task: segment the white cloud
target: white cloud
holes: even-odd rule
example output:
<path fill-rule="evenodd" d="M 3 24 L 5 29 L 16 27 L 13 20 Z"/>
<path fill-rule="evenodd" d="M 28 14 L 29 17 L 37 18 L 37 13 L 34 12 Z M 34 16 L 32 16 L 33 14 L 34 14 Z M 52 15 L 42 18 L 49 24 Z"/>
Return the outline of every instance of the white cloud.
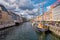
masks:
<path fill-rule="evenodd" d="M 8 0 L 12 3 L 16 1 L 17 0 Z"/>
<path fill-rule="evenodd" d="M 5 5 L 5 6 L 10 4 L 4 1 L 5 0 L 0 0 L 0 4 Z"/>
<path fill-rule="evenodd" d="M 47 10 L 48 12 L 51 8 L 51 6 L 47 6 Z"/>
<path fill-rule="evenodd" d="M 23 10 L 19 9 L 22 11 L 16 12 L 17 13 L 20 15 L 21 13 L 24 17 L 28 18 L 26 17 L 31 18 L 32 18 L 32 17 L 37 15 L 37 9 L 30 10 L 26 9 L 28 10 Z"/>
<path fill-rule="evenodd" d="M 20 0 L 19 7 L 24 10 L 28 9 L 31 10 L 32 10 L 34 6 L 32 2 L 29 0 Z"/>
<path fill-rule="evenodd" d="M 23 10 L 30 9 L 28 10 L 32 10 L 34 7 L 33 2 L 32 4 L 31 0 L 1 0 L 3 1 L 0 0 L 0 4 L 1 4 L 5 5 L 8 9 L 12 9 L 16 7 L 18 7 Z M 30 6 L 31 6 L 31 7 L 30 8 Z"/>
<path fill-rule="evenodd" d="M 37 8 L 34 8 L 35 3 L 34 5 L 31 1 L 32 0 L 0 0 L 0 4 L 3 4 L 7 9 L 11 10 L 17 14 L 20 15 L 21 14 L 25 16 L 26 18 L 28 15 L 29 18 L 34 16 L 37 12 Z"/>

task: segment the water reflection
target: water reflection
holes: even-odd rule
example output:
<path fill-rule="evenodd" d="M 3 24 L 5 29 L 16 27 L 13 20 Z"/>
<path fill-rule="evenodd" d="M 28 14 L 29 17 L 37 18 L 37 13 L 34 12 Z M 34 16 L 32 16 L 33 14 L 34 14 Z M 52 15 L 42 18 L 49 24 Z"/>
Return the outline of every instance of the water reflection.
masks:
<path fill-rule="evenodd" d="M 12 26 L 11 28 L 3 29 L 5 30 L 0 30 L 0 40 L 5 40 L 6 38 L 14 29 Z"/>
<path fill-rule="evenodd" d="M 26 23 L 25 23 L 22 25 L 14 27 L 9 28 L 4 30 L 0 30 L 0 40 L 60 40 L 60 38 L 57 37 L 51 33 L 46 34 L 44 33 L 35 32 L 35 30 L 33 30 L 33 28 L 29 22 L 28 22 Z"/>
<path fill-rule="evenodd" d="M 47 33 L 39 33 L 37 32 L 39 39 L 40 40 L 60 40 L 60 37 L 58 37 L 54 34 L 50 33 L 46 34 Z"/>

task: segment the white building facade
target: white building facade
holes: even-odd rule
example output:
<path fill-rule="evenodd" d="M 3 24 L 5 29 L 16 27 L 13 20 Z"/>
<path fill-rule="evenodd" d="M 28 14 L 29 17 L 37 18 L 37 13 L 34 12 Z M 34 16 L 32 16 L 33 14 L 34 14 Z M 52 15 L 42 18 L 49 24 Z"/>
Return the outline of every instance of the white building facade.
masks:
<path fill-rule="evenodd" d="M 52 11 L 52 13 L 53 19 L 52 17 L 53 21 L 60 21 L 60 5 L 56 6 Z"/>

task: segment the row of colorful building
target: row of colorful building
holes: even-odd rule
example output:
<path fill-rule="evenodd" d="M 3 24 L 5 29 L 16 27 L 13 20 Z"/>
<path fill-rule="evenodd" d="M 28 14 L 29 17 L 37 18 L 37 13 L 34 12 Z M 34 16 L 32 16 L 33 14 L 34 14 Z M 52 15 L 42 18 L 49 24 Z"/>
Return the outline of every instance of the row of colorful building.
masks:
<path fill-rule="evenodd" d="M 60 3 L 55 4 L 53 7 L 53 5 L 51 6 L 50 7 L 49 11 L 45 12 L 44 15 L 37 16 L 36 21 L 43 21 L 41 20 L 48 21 L 60 21 Z"/>
<path fill-rule="evenodd" d="M 20 23 L 24 21 L 22 19 L 21 16 L 18 15 L 11 11 L 9 11 L 2 5 L 0 5 L 0 28 L 6 27 L 9 26 L 15 25 L 15 23 Z"/>

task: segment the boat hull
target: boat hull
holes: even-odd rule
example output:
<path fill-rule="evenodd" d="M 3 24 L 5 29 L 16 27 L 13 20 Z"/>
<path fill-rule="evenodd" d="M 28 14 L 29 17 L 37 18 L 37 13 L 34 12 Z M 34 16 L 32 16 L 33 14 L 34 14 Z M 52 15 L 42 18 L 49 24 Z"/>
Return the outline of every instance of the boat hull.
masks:
<path fill-rule="evenodd" d="M 36 27 L 36 31 L 37 30 L 40 32 L 45 32 L 49 30 L 45 28 L 40 28 Z"/>

